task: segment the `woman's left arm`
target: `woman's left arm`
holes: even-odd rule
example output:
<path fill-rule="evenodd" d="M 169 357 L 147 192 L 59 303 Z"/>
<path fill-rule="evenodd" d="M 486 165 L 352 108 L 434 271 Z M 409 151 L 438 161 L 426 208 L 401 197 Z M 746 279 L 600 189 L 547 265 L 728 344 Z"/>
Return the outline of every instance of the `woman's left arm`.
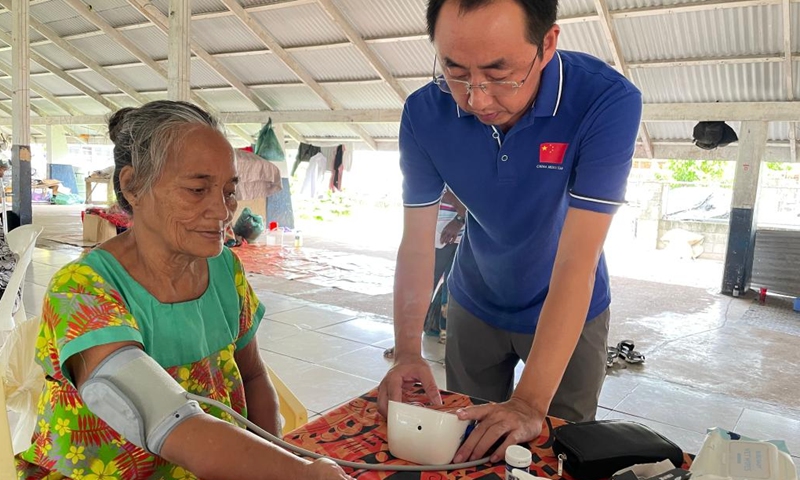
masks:
<path fill-rule="evenodd" d="M 245 390 L 248 419 L 267 431 L 280 437 L 280 417 L 278 396 L 260 356 L 256 335 L 244 348 L 237 350 L 234 356 L 240 371 Z"/>

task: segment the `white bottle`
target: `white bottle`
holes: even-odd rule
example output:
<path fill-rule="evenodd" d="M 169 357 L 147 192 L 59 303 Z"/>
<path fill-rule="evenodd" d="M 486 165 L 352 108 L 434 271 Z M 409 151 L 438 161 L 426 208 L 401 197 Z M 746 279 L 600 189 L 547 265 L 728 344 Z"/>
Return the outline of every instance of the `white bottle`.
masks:
<path fill-rule="evenodd" d="M 295 233 L 294 246 L 295 248 L 299 248 L 303 246 L 303 241 L 302 234 L 300 230 L 297 230 Z"/>
<path fill-rule="evenodd" d="M 506 480 L 512 480 L 516 478 L 512 474 L 512 470 L 516 469 L 528 473 L 530 472 L 530 466 L 532 462 L 532 453 L 527 449 L 518 445 L 512 445 L 506 449 L 505 455 L 506 471 Z"/>

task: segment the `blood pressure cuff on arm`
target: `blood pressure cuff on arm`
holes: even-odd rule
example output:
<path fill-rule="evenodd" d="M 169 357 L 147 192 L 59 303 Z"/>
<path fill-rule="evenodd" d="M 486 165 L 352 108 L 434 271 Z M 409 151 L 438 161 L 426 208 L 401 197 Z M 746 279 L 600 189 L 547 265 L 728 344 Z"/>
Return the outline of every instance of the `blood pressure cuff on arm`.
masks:
<path fill-rule="evenodd" d="M 197 402 L 189 400 L 184 389 L 154 360 L 137 347 L 125 347 L 110 354 L 92 373 L 80 388 L 79 392 L 84 402 L 91 411 L 129 441 L 155 455 L 159 455 L 166 439 L 177 426 L 187 419 L 204 413 Z"/>
<path fill-rule="evenodd" d="M 634 422 L 607 420 L 568 424 L 554 429 L 555 440 L 553 449 L 563 462 L 563 468 L 577 480 L 597 480 L 610 477 L 618 471 L 637 464 L 654 463 L 669 459 L 678 469 L 683 463 L 683 452 L 677 445 L 648 427 Z"/>

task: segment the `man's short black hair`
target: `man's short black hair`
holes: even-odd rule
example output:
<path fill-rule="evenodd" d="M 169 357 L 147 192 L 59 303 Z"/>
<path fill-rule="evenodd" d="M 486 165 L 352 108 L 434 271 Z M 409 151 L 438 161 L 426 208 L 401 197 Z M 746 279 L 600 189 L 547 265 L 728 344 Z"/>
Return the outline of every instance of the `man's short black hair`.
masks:
<path fill-rule="evenodd" d="M 558 0 L 513 0 L 524 9 L 527 19 L 527 39 L 530 43 L 539 47 L 539 57 L 543 54 L 541 50 L 544 37 L 557 20 Z M 430 39 L 434 40 L 436 23 L 443 5 L 449 1 L 459 2 L 460 13 L 464 14 L 490 4 L 495 0 L 429 0 L 427 11 L 427 26 Z"/>

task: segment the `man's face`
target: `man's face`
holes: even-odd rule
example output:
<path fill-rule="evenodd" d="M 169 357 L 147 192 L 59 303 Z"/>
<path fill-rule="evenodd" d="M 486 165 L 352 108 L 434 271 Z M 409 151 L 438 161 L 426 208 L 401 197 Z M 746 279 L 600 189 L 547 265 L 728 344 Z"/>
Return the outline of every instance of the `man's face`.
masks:
<path fill-rule="evenodd" d="M 485 6 L 461 15 L 459 1 L 450 0 L 443 6 L 436 24 L 434 45 L 445 79 L 466 81 L 475 86 L 470 93 L 453 93 L 453 97 L 461 109 L 474 114 L 484 124 L 497 126 L 507 130 L 522 117 L 530 107 L 538 90 L 542 71 L 555 53 L 559 28 L 555 25 L 545 36 L 540 58 L 538 47 L 528 41 L 525 11 L 513 0 L 497 0 Z M 483 82 L 502 81 L 521 83 L 524 78 L 524 83 L 513 96 L 493 96 L 485 94 L 477 85 Z"/>

